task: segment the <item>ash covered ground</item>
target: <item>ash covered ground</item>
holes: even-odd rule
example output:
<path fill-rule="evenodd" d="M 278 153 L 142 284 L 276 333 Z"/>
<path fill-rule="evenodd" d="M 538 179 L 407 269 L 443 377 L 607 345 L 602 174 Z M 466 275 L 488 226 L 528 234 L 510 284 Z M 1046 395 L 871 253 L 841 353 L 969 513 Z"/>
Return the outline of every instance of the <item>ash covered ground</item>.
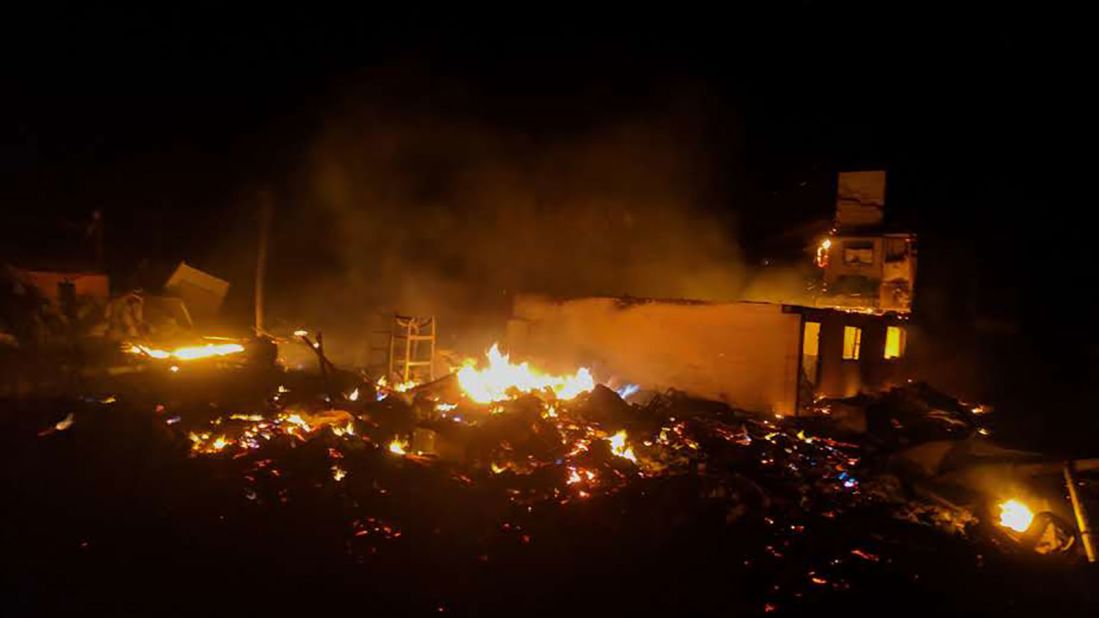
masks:
<path fill-rule="evenodd" d="M 366 383 L 354 398 L 323 406 L 314 386 L 290 376 L 226 374 L 141 376 L 127 385 L 78 397 L 5 400 L 0 417 L 3 504 L 4 595 L 9 614 L 192 615 L 280 615 L 342 611 L 392 615 L 799 615 L 833 609 L 848 614 L 1095 615 L 1094 572 L 1072 561 L 1020 551 L 989 526 L 914 496 L 883 470 L 879 448 L 829 437 L 791 419 L 767 419 L 672 393 L 631 405 L 603 386 L 568 401 L 530 394 L 483 406 L 454 395 L 452 385 L 418 393 L 376 392 Z"/>

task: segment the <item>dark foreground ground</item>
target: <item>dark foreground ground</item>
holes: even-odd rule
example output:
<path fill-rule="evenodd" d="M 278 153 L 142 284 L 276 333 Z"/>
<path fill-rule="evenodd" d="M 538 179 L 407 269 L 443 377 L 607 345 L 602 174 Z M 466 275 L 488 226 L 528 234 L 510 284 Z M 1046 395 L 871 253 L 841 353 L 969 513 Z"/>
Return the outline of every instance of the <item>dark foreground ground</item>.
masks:
<path fill-rule="evenodd" d="M 740 434 L 709 442 L 707 431 L 719 436 L 737 424 L 698 416 L 687 425 L 702 452 L 652 475 L 617 460 L 600 464 L 601 490 L 580 497 L 552 468 L 516 473 L 395 456 L 370 436 L 378 421 L 362 422 L 362 439 L 349 440 L 324 432 L 307 439 L 275 438 L 259 449 L 193 456 L 183 425 L 206 413 L 191 406 L 169 425 L 175 409 L 157 411 L 146 401 L 121 397 L 105 403 L 101 398 L 0 401 L 0 544 L 4 549 L 0 595 L 4 615 L 317 615 L 343 611 L 364 615 L 730 616 L 735 615 L 880 615 L 1095 616 L 1099 610 L 1096 571 L 1076 562 L 1015 551 L 992 532 L 971 525 L 964 535 L 898 515 L 896 505 L 872 499 L 868 480 L 848 492 L 817 449 L 782 441 L 794 433 Z M 70 428 L 38 435 L 73 411 Z M 331 472 L 335 464 L 348 473 L 338 481 Z M 781 459 L 805 451 L 807 459 Z"/>

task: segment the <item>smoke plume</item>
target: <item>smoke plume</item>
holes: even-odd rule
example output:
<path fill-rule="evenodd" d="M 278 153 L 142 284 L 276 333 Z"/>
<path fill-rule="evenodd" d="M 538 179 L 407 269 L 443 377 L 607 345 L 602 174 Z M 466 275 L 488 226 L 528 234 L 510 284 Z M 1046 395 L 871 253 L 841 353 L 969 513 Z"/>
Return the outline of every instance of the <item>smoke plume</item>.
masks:
<path fill-rule="evenodd" d="M 342 330 L 347 337 L 366 327 L 366 315 L 375 311 L 438 315 L 443 333 L 469 332 L 501 325 L 514 293 L 532 292 L 563 296 L 600 295 L 727 300 L 738 298 L 746 279 L 727 206 L 716 203 L 714 184 L 719 173 L 705 147 L 706 122 L 677 110 L 588 124 L 553 135 L 534 134 L 472 116 L 393 110 L 379 105 L 359 105 L 329 118 L 311 146 L 280 219 L 275 270 L 291 281 L 274 301 L 280 314 Z"/>

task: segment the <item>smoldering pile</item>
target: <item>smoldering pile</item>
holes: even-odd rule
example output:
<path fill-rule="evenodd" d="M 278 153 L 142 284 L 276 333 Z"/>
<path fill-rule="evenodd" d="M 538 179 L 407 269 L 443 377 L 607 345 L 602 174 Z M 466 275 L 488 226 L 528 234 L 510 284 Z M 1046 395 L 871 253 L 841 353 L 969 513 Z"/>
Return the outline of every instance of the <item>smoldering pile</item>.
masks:
<path fill-rule="evenodd" d="M 404 598 L 409 612 L 506 613 L 531 602 L 562 610 L 581 599 L 602 598 L 606 611 L 625 608 L 786 611 L 839 596 L 884 577 L 908 577 L 920 568 L 904 558 L 915 551 L 945 556 L 973 554 L 974 542 L 910 520 L 912 499 L 901 504 L 878 487 L 862 446 L 810 433 L 793 419 L 766 418 L 672 392 L 625 399 L 606 386 L 590 384 L 579 374 L 561 379 L 540 377 L 532 385 L 480 392 L 466 389 L 456 374 L 426 385 L 352 383 L 338 400 L 297 383 L 277 384 L 257 410 L 228 410 L 213 402 L 202 411 L 174 408 L 172 402 L 146 407 L 120 396 L 93 400 L 49 440 L 93 439 L 81 448 L 110 452 L 114 442 L 147 443 L 151 480 L 166 497 L 187 539 L 246 562 L 270 584 L 270 568 L 254 565 L 255 556 L 289 556 L 322 569 L 327 586 L 342 593 L 364 585 L 387 604 Z M 944 512 L 927 504 L 928 525 Z M 705 566 L 710 559 L 722 563 L 720 570 Z M 414 581 L 415 601 L 406 599 Z"/>

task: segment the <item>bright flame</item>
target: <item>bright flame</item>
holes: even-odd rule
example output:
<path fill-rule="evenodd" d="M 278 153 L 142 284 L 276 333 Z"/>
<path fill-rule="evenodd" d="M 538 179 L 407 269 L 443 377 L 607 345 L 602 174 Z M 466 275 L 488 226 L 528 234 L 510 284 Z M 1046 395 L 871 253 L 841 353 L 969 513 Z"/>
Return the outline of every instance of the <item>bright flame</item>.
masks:
<path fill-rule="evenodd" d="M 342 427 L 337 425 L 331 425 L 330 427 L 333 434 L 338 437 L 343 437 L 344 435 L 355 436 L 355 430 L 353 421 L 348 421 L 346 425 Z"/>
<path fill-rule="evenodd" d="M 359 396 L 359 390 L 360 389 L 356 388 L 348 395 L 347 399 L 353 402 L 358 400 Z"/>
<path fill-rule="evenodd" d="M 406 392 L 419 384 L 414 380 L 409 380 L 395 384 L 391 386 L 385 376 L 381 376 L 376 382 L 376 385 L 379 391 Z M 384 399 L 381 392 L 379 392 L 379 400 Z"/>
<path fill-rule="evenodd" d="M 626 399 L 640 390 L 639 386 L 635 384 L 628 384 L 616 390 L 617 393 L 622 399 Z"/>
<path fill-rule="evenodd" d="M 1022 533 L 1029 529 L 1034 518 L 1032 511 L 1023 503 L 1018 500 L 1012 499 L 1004 502 L 999 505 L 1000 512 L 999 523 L 1000 525 L 1020 533 Z"/>
<path fill-rule="evenodd" d="M 292 413 L 282 417 L 282 419 L 291 424 L 299 427 L 307 432 L 311 431 L 311 427 L 307 421 L 298 413 Z"/>
<path fill-rule="evenodd" d="M 617 456 L 624 458 L 636 463 L 637 459 L 632 450 L 632 447 L 628 446 L 626 442 L 627 438 L 627 434 L 625 430 L 620 430 L 608 439 L 610 444 L 612 453 Z"/>
<path fill-rule="evenodd" d="M 225 343 L 221 344 L 209 344 L 181 347 L 171 351 L 152 348 L 143 345 L 133 344 L 126 350 L 132 354 L 146 355 L 152 358 L 161 360 L 170 358 L 174 358 L 178 360 L 187 361 L 234 354 L 244 352 L 244 346 L 234 343 Z"/>
<path fill-rule="evenodd" d="M 155 349 L 140 345 L 134 344 L 127 351 L 132 354 L 143 354 L 155 359 L 166 359 L 172 356 L 170 352 L 163 350 Z"/>
<path fill-rule="evenodd" d="M 509 399 L 514 392 L 527 393 L 549 390 L 559 399 L 565 400 L 574 398 L 584 392 L 591 391 L 596 384 L 588 368 L 581 368 L 572 376 L 550 376 L 529 367 L 528 363 L 512 364 L 507 355 L 500 352 L 497 345 L 493 344 L 487 353 L 488 367 L 480 370 L 475 368 L 473 361 L 467 361 L 464 367 L 457 374 L 459 383 L 466 396 L 478 403 L 485 404 Z"/>
<path fill-rule="evenodd" d="M 394 454 L 403 456 L 407 454 L 408 443 L 400 440 L 399 438 L 394 438 L 388 446 L 389 451 Z"/>
<path fill-rule="evenodd" d="M 303 329 L 299 329 L 294 331 L 293 335 L 299 337 L 301 337 L 308 336 L 309 332 Z"/>
<path fill-rule="evenodd" d="M 818 267 L 823 268 L 827 268 L 829 261 L 829 251 L 832 246 L 832 242 L 830 238 L 826 238 L 819 245 L 816 252 L 815 262 Z"/>

